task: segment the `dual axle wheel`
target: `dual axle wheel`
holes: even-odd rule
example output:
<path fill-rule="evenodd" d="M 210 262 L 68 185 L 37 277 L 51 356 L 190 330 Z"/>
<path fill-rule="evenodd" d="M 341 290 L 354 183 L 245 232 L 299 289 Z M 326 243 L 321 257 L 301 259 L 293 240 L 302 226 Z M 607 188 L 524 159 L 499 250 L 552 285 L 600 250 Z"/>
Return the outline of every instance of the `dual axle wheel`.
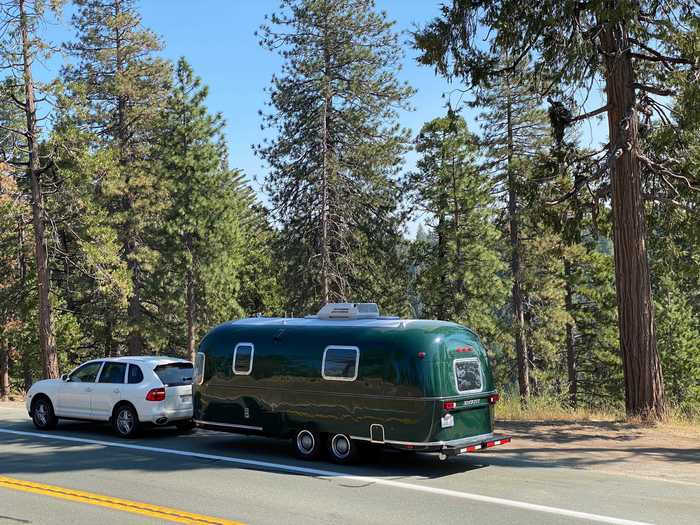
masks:
<path fill-rule="evenodd" d="M 337 463 L 350 463 L 357 459 L 358 453 L 358 443 L 345 434 L 320 434 L 314 431 L 306 429 L 299 430 L 293 440 L 295 451 L 298 456 L 304 459 L 319 459 L 324 448 L 331 460 Z"/>

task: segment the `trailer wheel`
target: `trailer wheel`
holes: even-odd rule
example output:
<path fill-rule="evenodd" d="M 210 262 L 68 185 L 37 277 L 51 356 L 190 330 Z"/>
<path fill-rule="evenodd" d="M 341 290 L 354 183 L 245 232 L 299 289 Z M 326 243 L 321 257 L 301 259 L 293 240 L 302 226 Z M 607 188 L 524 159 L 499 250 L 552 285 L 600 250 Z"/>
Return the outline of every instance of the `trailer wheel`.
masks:
<path fill-rule="evenodd" d="M 330 457 L 335 463 L 346 464 L 356 461 L 358 457 L 359 448 L 359 444 L 351 439 L 347 434 L 332 434 L 327 441 L 327 449 Z"/>
<path fill-rule="evenodd" d="M 322 447 L 321 437 L 319 433 L 307 429 L 303 429 L 297 432 L 293 440 L 294 449 L 297 456 L 303 459 L 316 459 L 319 457 Z"/>

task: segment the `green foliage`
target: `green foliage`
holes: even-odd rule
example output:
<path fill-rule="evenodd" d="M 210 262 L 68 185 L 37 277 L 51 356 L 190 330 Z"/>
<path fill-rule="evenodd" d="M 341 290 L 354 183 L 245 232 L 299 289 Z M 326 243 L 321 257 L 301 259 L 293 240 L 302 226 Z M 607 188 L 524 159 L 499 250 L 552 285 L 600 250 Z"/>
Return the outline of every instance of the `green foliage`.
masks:
<path fill-rule="evenodd" d="M 416 313 L 420 317 L 443 319 L 465 324 L 478 332 L 489 346 L 503 344 L 502 335 L 503 327 L 498 324 L 497 308 L 506 301 L 507 285 L 502 278 L 505 268 L 498 251 L 499 235 L 494 225 L 494 213 L 490 179 L 477 165 L 476 157 L 478 150 L 476 137 L 469 132 L 463 118 L 450 111 L 446 117 L 435 119 L 425 124 L 416 140 L 416 150 L 421 156 L 417 164 L 418 171 L 408 175 L 405 181 L 406 189 L 415 211 L 430 216 L 427 228 L 412 246 L 411 256 L 416 272 L 416 294 L 420 301 Z"/>
<path fill-rule="evenodd" d="M 309 313 L 328 300 L 384 300 L 383 308 L 396 312 L 405 311 L 405 269 L 399 260 L 400 220 L 397 211 L 400 196 L 395 178 L 408 137 L 397 123 L 397 108 L 405 107 L 412 90 L 397 80 L 394 72 L 402 55 L 398 39 L 385 15 L 375 11 L 373 0 L 283 0 L 280 10 L 260 29 L 261 45 L 280 54 L 284 62 L 280 74 L 273 77 L 270 92 L 272 112 L 264 116 L 264 125 L 278 132 L 275 138 L 257 148 L 258 153 L 271 167 L 264 186 L 270 194 L 274 216 L 281 227 L 280 259 L 284 262 L 284 286 L 288 293 L 288 308 L 298 314 Z"/>

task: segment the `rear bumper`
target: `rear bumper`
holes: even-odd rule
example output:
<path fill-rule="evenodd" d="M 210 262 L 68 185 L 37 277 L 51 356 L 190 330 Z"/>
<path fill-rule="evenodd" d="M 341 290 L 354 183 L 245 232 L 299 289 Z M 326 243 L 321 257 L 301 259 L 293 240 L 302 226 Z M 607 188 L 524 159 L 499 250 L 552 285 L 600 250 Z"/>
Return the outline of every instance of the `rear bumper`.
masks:
<path fill-rule="evenodd" d="M 168 409 L 164 407 L 151 407 L 150 410 L 146 410 L 144 414 L 139 414 L 139 420 L 145 423 L 165 424 L 168 422 L 178 421 L 192 419 L 193 415 L 193 412 L 191 408 L 179 409 Z"/>
<path fill-rule="evenodd" d="M 512 437 L 498 434 L 489 434 L 486 435 L 445 442 L 441 450 L 444 455 L 449 456 L 461 455 L 486 449 L 505 444 L 510 443 Z"/>
<path fill-rule="evenodd" d="M 410 442 L 387 440 L 384 443 L 395 448 L 420 452 L 437 452 L 449 456 L 464 454 L 481 450 L 508 443 L 511 441 L 511 437 L 492 433 L 477 435 L 453 440 L 429 442 Z"/>

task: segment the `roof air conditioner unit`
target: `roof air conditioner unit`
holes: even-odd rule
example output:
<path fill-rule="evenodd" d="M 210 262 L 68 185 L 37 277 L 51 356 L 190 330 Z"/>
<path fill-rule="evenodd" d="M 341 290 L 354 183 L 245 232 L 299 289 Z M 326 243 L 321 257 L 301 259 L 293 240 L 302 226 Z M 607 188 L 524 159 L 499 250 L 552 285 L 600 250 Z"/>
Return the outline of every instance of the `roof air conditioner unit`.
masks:
<path fill-rule="evenodd" d="M 376 303 L 328 303 L 320 309 L 317 315 L 318 319 L 328 320 L 347 319 L 374 319 L 379 317 L 379 310 Z"/>

